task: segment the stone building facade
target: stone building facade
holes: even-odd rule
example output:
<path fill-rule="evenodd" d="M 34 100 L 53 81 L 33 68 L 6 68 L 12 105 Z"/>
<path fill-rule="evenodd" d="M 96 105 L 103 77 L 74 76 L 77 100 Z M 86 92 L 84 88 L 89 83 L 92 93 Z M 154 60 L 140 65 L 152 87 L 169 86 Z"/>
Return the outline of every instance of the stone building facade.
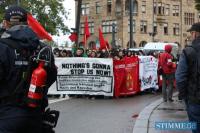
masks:
<path fill-rule="evenodd" d="M 189 42 L 190 38 L 190 34 L 186 32 L 189 27 L 194 23 L 199 21 L 199 13 L 195 8 L 195 4 L 194 0 L 133 0 L 133 41 L 134 43 L 130 45 L 129 41 L 130 35 L 129 17 L 130 1 L 128 0 L 82 0 L 80 24 L 80 31 L 79 42 L 83 41 L 84 28 L 85 16 L 89 17 L 88 18 L 89 26 L 91 35 L 87 41 L 87 47 L 91 47 L 94 45 L 98 44 L 98 28 L 101 27 L 105 37 L 108 42 L 111 43 L 113 39 L 112 39 L 115 34 L 115 44 L 119 47 L 125 48 L 140 47 L 144 46 L 148 42 L 156 41 L 157 42 L 175 42 L 179 44 L 180 48 L 184 48 L 185 45 Z M 113 32 L 113 23 L 116 25 L 114 35 Z M 152 36 L 152 33 L 155 33 L 155 36 Z"/>

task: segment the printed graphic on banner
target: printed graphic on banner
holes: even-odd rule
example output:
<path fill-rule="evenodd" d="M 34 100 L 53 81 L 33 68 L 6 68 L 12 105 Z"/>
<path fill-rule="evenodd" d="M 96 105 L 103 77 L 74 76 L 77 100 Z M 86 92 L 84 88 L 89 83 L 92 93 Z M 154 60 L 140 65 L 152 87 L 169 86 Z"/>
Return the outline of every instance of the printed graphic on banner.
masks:
<path fill-rule="evenodd" d="M 114 60 L 114 68 L 115 86 L 115 97 L 117 97 L 121 95 L 130 95 L 135 94 L 140 91 L 139 88 L 139 80 L 138 59 L 137 57 L 128 57 L 121 60 Z"/>
<path fill-rule="evenodd" d="M 61 92 L 61 90 L 68 91 L 86 91 L 99 92 L 112 93 L 112 77 L 105 77 L 95 76 L 97 77 L 91 76 L 83 76 L 65 75 L 59 75 L 58 78 L 58 87 Z"/>
<path fill-rule="evenodd" d="M 157 59 L 152 56 L 139 56 L 139 76 L 141 83 L 141 91 L 145 90 L 146 89 L 153 88 L 158 89 L 158 82 L 157 71 L 158 63 Z"/>
<path fill-rule="evenodd" d="M 82 58 L 76 57 L 78 58 L 57 58 L 56 60 L 56 64 L 58 68 L 57 85 L 57 91 L 61 91 L 66 94 L 81 94 L 98 95 L 113 96 L 113 64 L 112 59 L 89 58 Z"/>

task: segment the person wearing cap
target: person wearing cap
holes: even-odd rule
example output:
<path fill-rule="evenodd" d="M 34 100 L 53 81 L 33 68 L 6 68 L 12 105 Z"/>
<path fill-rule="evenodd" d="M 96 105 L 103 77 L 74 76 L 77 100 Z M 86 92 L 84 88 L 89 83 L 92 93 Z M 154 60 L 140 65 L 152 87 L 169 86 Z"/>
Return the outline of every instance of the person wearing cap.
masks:
<path fill-rule="evenodd" d="M 172 63 L 173 58 L 172 54 L 171 56 L 172 47 L 169 43 L 168 45 L 165 45 L 165 52 L 160 54 L 159 59 L 158 66 L 159 70 L 162 70 L 162 73 L 160 73 L 162 76 L 162 87 L 163 101 L 165 102 L 170 101 L 168 102 L 173 102 L 174 100 L 172 99 L 173 91 L 173 83 L 175 78 L 174 76 L 175 72 L 175 68 L 173 66 L 173 61 Z"/>
<path fill-rule="evenodd" d="M 197 126 L 196 130 L 193 130 L 193 133 L 200 133 L 200 72 L 200 45 L 200 23 L 198 22 L 199 23 L 194 23 L 188 31 L 191 34 L 192 42 L 190 45 L 183 49 L 179 59 L 179 62 L 175 76 L 176 80 L 176 87 L 178 88 L 179 94 L 178 96 L 179 100 L 184 100 L 186 104 L 186 108 L 189 120 L 192 122 L 196 122 Z"/>
<path fill-rule="evenodd" d="M 28 89 L 29 91 L 30 82 L 29 78 L 24 78 L 26 73 L 27 74 L 31 64 L 27 63 L 23 64 L 23 62 L 28 62 L 31 58 L 32 55 L 28 54 L 27 50 L 31 53 L 38 50 L 39 46 L 40 47 L 45 44 L 41 44 L 38 37 L 33 31 L 27 24 L 27 11 L 22 8 L 18 6 L 10 6 L 5 12 L 3 23 L 3 25 L 6 30 L 2 35 L 0 39 L 0 133 L 42 133 L 42 114 L 45 108 L 48 104 L 46 97 L 47 93 L 45 89 L 44 96 L 44 100 L 42 100 L 42 104 L 40 108 L 35 109 L 28 107 L 26 103 Z M 50 86 L 56 79 L 57 71 L 54 63 L 54 59 L 52 54 L 52 62 L 50 63 L 52 67 L 47 70 L 47 78 L 46 87 Z M 21 56 L 25 54 L 27 56 Z"/>

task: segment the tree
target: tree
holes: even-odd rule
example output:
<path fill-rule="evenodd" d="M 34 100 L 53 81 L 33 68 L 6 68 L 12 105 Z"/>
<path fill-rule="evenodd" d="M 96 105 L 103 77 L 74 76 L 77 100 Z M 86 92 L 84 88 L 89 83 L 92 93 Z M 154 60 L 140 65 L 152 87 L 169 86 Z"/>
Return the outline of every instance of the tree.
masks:
<path fill-rule="evenodd" d="M 21 6 L 31 13 L 41 24 L 47 31 L 53 35 L 59 35 L 59 33 L 61 33 L 65 34 L 69 32 L 68 26 L 64 25 L 64 20 L 68 18 L 66 17 L 70 14 L 64 9 L 63 2 L 65 0 L 20 0 L 20 6 Z M 2 22 L 4 13 L 6 8 L 10 5 L 16 4 L 16 0 L 0 0 L 0 22 Z"/>

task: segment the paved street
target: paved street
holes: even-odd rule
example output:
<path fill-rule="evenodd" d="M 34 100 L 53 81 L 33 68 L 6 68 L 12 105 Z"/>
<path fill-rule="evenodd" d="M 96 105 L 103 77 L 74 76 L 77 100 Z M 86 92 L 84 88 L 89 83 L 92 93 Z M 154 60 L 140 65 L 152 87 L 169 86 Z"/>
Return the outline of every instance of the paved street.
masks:
<path fill-rule="evenodd" d="M 161 97 L 160 93 L 156 94 L 142 94 L 134 96 L 129 97 L 125 97 L 117 99 L 97 99 L 75 98 L 70 98 L 70 99 L 50 104 L 52 105 L 49 106 L 53 109 L 60 110 L 61 114 L 56 129 L 56 133 L 132 133 L 134 125 L 136 118 L 140 111 L 152 102 L 160 98 Z"/>

